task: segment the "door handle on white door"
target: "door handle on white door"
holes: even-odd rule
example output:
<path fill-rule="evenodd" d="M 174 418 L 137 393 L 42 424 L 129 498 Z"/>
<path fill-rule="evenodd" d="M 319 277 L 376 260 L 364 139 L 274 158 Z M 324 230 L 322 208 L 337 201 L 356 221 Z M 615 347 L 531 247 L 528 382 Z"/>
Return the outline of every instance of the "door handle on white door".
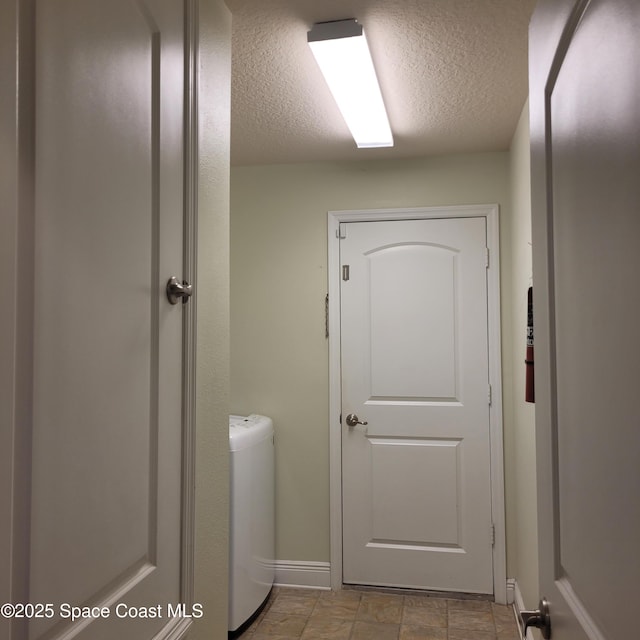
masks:
<path fill-rule="evenodd" d="M 520 614 L 523 624 L 523 635 L 526 637 L 528 627 L 534 627 L 540 629 L 542 636 L 545 640 L 549 640 L 551 637 L 551 624 L 549 608 L 549 603 L 546 598 L 543 597 L 540 601 L 538 610 L 532 611 L 521 611 Z"/>
<path fill-rule="evenodd" d="M 346 418 L 346 422 L 349 427 L 354 427 L 359 424 L 360 425 L 368 425 L 368 421 L 360 421 L 357 415 L 352 413 L 349 413 Z"/>
<path fill-rule="evenodd" d="M 170 303 L 175 306 L 178 302 L 181 298 L 184 305 L 193 294 L 193 286 L 185 281 L 184 280 L 181 284 L 178 279 L 174 276 L 168 280 L 166 289 L 167 297 Z"/>

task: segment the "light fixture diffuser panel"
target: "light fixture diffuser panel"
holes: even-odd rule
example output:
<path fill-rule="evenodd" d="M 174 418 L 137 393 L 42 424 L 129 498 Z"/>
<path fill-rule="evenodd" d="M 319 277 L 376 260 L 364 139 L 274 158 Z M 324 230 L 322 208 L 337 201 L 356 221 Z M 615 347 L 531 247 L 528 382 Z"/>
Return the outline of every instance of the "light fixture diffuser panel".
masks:
<path fill-rule="evenodd" d="M 393 137 L 367 43 L 361 26 L 354 20 L 315 24 L 313 30 L 309 32 L 308 39 L 311 49 L 348 127 L 359 148 L 382 147 L 393 147 Z"/>

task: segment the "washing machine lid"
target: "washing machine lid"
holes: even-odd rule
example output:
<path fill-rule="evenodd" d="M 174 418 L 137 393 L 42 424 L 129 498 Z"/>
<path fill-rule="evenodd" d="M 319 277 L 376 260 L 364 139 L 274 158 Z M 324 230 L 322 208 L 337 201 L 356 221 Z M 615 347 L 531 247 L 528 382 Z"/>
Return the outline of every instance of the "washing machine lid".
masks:
<path fill-rule="evenodd" d="M 254 414 L 247 416 L 241 416 L 233 415 L 229 416 L 229 443 L 230 451 L 235 451 L 247 448 L 259 442 L 273 434 L 273 424 L 271 419 L 265 416 Z"/>

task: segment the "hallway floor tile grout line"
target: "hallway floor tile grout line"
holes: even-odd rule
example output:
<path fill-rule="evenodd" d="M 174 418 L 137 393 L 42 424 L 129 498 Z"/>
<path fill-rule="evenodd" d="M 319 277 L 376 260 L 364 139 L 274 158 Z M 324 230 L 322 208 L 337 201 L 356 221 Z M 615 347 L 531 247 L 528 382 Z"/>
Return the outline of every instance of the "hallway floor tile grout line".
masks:
<path fill-rule="evenodd" d="M 412 593 L 408 595 L 387 593 L 382 591 L 346 589 L 338 592 L 275 586 L 265 607 L 256 619 L 238 638 L 242 640 L 497 640 L 519 640 L 520 635 L 512 606 L 499 605 L 486 600 L 453 599 Z"/>

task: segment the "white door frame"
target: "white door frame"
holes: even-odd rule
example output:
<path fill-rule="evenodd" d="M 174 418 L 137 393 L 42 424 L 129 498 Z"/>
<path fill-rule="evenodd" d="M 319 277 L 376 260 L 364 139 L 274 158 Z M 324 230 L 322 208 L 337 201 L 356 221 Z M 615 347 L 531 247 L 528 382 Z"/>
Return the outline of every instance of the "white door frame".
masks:
<path fill-rule="evenodd" d="M 485 217 L 487 226 L 487 243 L 490 259 L 487 275 L 489 363 L 489 380 L 492 392 L 490 413 L 491 467 L 491 497 L 495 537 L 493 553 L 494 596 L 497 603 L 507 604 L 503 442 L 502 402 L 500 289 L 499 234 L 499 209 L 496 204 L 391 209 L 328 211 L 328 285 L 329 301 L 328 322 L 329 344 L 329 417 L 330 439 L 330 534 L 331 586 L 335 591 L 342 588 L 343 565 L 342 530 L 342 428 L 340 423 L 341 403 L 340 251 L 339 223 L 355 222 L 476 217 Z"/>

